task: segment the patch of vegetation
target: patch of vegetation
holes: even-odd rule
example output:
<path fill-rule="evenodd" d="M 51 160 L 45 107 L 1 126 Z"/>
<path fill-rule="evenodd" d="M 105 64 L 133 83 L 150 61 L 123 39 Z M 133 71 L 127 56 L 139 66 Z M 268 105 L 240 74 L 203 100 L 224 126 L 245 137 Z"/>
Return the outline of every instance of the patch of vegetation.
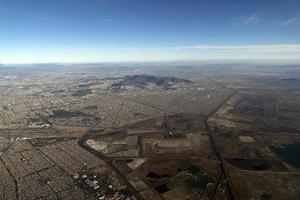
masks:
<path fill-rule="evenodd" d="M 57 109 L 52 111 L 54 113 L 49 117 L 52 118 L 58 118 L 73 117 L 93 117 L 92 115 L 78 111 L 69 111 L 61 109 Z"/>
<path fill-rule="evenodd" d="M 158 186 L 154 188 L 157 192 L 162 193 L 168 192 L 170 190 L 168 186 L 166 185 L 168 184 L 165 184 Z"/>
<path fill-rule="evenodd" d="M 257 170 L 257 171 L 261 170 L 265 170 L 270 169 L 273 165 L 271 161 L 259 159 L 252 159 L 234 158 L 225 158 L 226 161 L 235 166 L 243 169 L 250 170 Z"/>

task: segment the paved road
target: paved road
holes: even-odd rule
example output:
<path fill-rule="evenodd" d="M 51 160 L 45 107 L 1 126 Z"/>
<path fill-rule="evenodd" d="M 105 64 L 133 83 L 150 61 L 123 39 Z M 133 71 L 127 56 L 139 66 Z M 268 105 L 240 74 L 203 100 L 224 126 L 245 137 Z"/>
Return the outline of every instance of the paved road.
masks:
<path fill-rule="evenodd" d="M 236 94 L 238 90 L 234 90 L 233 93 L 226 98 L 214 109 L 205 117 L 204 124 L 210 138 L 212 148 L 220 163 L 220 168 L 225 180 L 227 180 L 226 185 L 227 183 L 227 187 L 232 199 L 233 200 L 237 199 L 234 192 L 232 188 L 233 188 L 231 180 L 227 172 L 224 167 L 224 162 L 223 158 L 219 152 L 215 143 L 210 126 L 209 127 L 208 119 L 216 113 L 230 98 Z M 219 185 L 222 179 L 221 180 L 221 176 L 217 184 Z"/>

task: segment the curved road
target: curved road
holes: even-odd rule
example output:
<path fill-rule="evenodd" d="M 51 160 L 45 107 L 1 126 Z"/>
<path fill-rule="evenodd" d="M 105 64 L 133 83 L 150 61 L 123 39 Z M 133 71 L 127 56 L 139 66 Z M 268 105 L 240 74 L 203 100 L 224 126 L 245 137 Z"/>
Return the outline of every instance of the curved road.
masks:
<path fill-rule="evenodd" d="M 143 200 L 143 198 L 141 196 L 128 181 L 126 177 L 119 171 L 119 169 L 112 164 L 112 159 L 105 156 L 98 151 L 97 151 L 86 144 L 86 140 L 91 139 L 94 137 L 93 135 L 85 134 L 81 137 L 80 136 L 78 143 L 80 146 L 88 151 L 98 157 L 106 163 L 116 174 L 120 179 L 120 180 L 124 182 L 130 190 L 134 193 L 135 197 L 139 200 Z M 105 134 L 101 136 L 104 136 L 108 134 L 106 134 Z M 107 133 L 109 134 L 111 133 Z"/>

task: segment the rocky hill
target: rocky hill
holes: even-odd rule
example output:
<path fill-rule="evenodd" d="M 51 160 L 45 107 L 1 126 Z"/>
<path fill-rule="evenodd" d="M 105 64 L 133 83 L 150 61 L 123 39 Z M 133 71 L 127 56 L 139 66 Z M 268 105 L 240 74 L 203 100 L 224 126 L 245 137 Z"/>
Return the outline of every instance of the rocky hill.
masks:
<path fill-rule="evenodd" d="M 182 79 L 174 77 L 166 76 L 163 77 L 159 76 L 155 76 L 142 74 L 140 75 L 134 75 L 126 76 L 120 79 L 116 82 L 110 85 L 112 86 L 108 89 L 110 89 L 114 91 L 125 90 L 130 87 L 130 88 L 134 88 L 145 89 L 151 87 L 158 87 L 162 89 L 167 90 L 173 88 L 177 85 L 181 84 L 190 84 L 193 82 L 191 81 L 186 79 Z"/>

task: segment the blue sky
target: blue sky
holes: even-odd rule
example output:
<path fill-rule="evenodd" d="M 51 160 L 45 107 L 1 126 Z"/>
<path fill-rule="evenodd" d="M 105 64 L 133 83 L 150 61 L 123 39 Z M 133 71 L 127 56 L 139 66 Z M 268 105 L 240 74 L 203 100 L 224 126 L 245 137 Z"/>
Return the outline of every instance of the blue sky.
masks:
<path fill-rule="evenodd" d="M 300 58 L 300 0 L 294 0 L 159 0 L 0 0 L 0 63 L 68 62 L 134 61 L 200 60 L 211 59 L 278 59 L 295 60 Z"/>

